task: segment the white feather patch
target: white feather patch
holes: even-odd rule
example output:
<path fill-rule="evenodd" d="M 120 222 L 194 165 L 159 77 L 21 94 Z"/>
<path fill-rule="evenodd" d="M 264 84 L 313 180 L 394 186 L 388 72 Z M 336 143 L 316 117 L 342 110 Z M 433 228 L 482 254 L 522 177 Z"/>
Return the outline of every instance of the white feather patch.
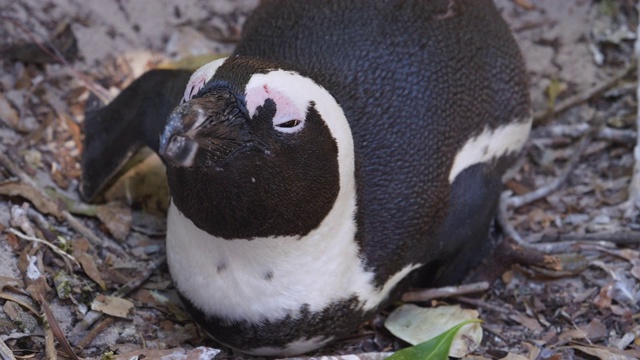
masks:
<path fill-rule="evenodd" d="M 213 76 L 216 72 L 219 67 L 228 58 L 221 58 L 210 62 L 202 66 L 195 71 L 191 76 L 189 81 L 187 85 L 183 96 L 182 103 L 189 101 Z"/>
<path fill-rule="evenodd" d="M 478 163 L 488 162 L 502 156 L 519 151 L 527 140 L 531 126 L 531 119 L 524 121 L 516 121 L 501 126 L 494 129 L 486 126 L 482 133 L 468 140 L 456 155 L 448 177 L 449 183 L 453 183 L 458 174 L 467 168 Z"/>
<path fill-rule="evenodd" d="M 288 315 L 295 318 L 303 304 L 307 304 L 312 312 L 320 311 L 332 303 L 358 296 L 363 310 L 371 310 L 386 298 L 395 285 L 407 274 L 420 265 L 409 265 L 390 278 L 382 288 L 376 288 L 373 283 L 374 273 L 366 271 L 358 254 L 357 243 L 352 239 L 356 229 L 351 221 L 337 221 L 348 218 L 350 214 L 342 209 L 334 209 L 321 225 L 304 238 L 290 237 L 227 240 L 214 237 L 199 229 L 176 208 L 173 202 L 169 208 L 167 242 L 168 262 L 172 276 L 179 290 L 196 306 L 207 314 L 214 314 L 227 320 L 245 320 L 255 323 L 265 320 L 278 320 Z"/>

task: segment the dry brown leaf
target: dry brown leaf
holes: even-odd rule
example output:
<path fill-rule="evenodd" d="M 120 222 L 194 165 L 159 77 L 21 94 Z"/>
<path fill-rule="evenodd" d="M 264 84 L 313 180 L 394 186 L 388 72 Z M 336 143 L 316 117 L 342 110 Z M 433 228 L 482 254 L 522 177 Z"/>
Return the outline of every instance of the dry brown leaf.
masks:
<path fill-rule="evenodd" d="M 96 212 L 98 217 L 107 228 L 114 238 L 121 241 L 124 241 L 128 235 L 131 229 L 132 219 L 132 215 L 131 208 L 119 202 L 111 202 L 97 207 Z"/>
<path fill-rule="evenodd" d="M 17 359 L 13 356 L 13 352 L 5 343 L 1 338 L 0 341 L 0 359 L 15 360 Z"/>
<path fill-rule="evenodd" d="M 521 355 L 516 354 L 512 353 L 508 353 L 506 357 L 501 358 L 501 360 L 528 360 L 527 358 Z"/>
<path fill-rule="evenodd" d="M 543 330 L 542 326 L 540 324 L 537 320 L 524 315 L 514 315 L 516 314 L 509 316 L 511 319 L 523 325 L 532 331 L 537 332 L 542 332 Z"/>
<path fill-rule="evenodd" d="M 598 358 L 602 360 L 632 360 L 635 358 L 630 356 L 611 351 L 615 349 L 612 349 L 591 347 L 574 345 L 570 347 L 572 348 Z"/>
<path fill-rule="evenodd" d="M 566 331 L 565 331 L 558 336 L 559 339 L 561 343 L 566 343 L 572 340 L 579 339 L 583 339 L 587 337 L 587 334 L 585 330 L 581 329 L 577 328 L 579 329 L 573 329 Z"/>
<path fill-rule="evenodd" d="M 47 331 L 51 331 L 53 335 L 58 341 L 58 342 L 68 357 L 75 360 L 78 360 L 78 358 L 71 347 L 64 333 L 60 327 L 48 303 L 44 298 L 41 293 L 35 294 L 37 300 L 40 304 L 45 316 L 45 318 L 48 324 Z M 52 354 L 57 355 L 54 346 L 51 346 L 52 349 L 50 351 Z M 57 356 L 53 357 L 57 359 Z"/>
<path fill-rule="evenodd" d="M 15 278 L 7 276 L 0 276 L 0 291 L 4 290 L 6 286 L 10 286 L 20 288 L 24 288 L 24 284 L 22 280 L 18 278 Z"/>
<path fill-rule="evenodd" d="M 18 125 L 19 117 L 18 113 L 4 96 L 0 96 L 0 120 L 11 126 L 15 128 Z"/>
<path fill-rule="evenodd" d="M 536 8 L 527 0 L 514 0 L 515 3 L 519 6 L 526 10 L 532 10 Z"/>
<path fill-rule="evenodd" d="M 594 318 L 588 325 L 581 328 L 587 333 L 587 337 L 591 340 L 595 340 L 603 338 L 607 335 L 607 329 L 605 325 L 601 321 L 596 318 Z"/>
<path fill-rule="evenodd" d="M 611 306 L 612 302 L 613 284 L 609 283 L 600 289 L 598 295 L 594 298 L 593 302 L 595 306 L 601 309 L 607 308 Z"/>
<path fill-rule="evenodd" d="M 91 304 L 92 310 L 99 311 L 106 314 L 117 317 L 122 318 L 127 318 L 129 313 L 134 306 L 134 304 L 126 299 L 110 296 L 98 295 Z"/>
<path fill-rule="evenodd" d="M 635 264 L 630 271 L 630 274 L 635 278 L 640 280 L 640 264 Z"/>
<path fill-rule="evenodd" d="M 93 258 L 84 251 L 74 251 L 74 255 L 75 257 L 81 265 L 86 275 L 91 279 L 98 284 L 103 291 L 107 289 L 105 281 L 102 279 L 101 274 L 97 267 Z"/>
<path fill-rule="evenodd" d="M 54 203 L 44 196 L 37 190 L 30 186 L 24 183 L 7 182 L 7 183 L 0 184 L 0 195 L 13 196 L 20 196 L 30 201 L 40 212 L 54 216 L 62 220 L 62 217 L 59 207 Z"/>

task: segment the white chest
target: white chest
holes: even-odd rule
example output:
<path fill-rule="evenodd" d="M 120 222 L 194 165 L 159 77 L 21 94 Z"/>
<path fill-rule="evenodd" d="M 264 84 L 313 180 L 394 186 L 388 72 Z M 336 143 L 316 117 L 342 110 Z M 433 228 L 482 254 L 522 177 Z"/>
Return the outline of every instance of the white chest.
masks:
<path fill-rule="evenodd" d="M 199 229 L 171 203 L 168 218 L 167 249 L 170 270 L 177 287 L 194 305 L 208 314 L 214 314 L 227 320 L 246 320 L 250 322 L 280 319 L 288 315 L 295 317 L 303 304 L 307 304 L 311 312 L 319 311 L 334 302 L 357 296 L 364 310 L 372 309 L 381 302 L 401 279 L 418 265 L 407 266 L 388 280 L 383 288 L 375 288 L 373 284 L 374 273 L 364 270 L 354 238 L 356 229 L 351 210 L 355 210 L 355 200 L 350 198 L 351 204 L 335 208 L 318 228 L 303 238 L 292 237 L 227 240 L 214 237 Z"/>

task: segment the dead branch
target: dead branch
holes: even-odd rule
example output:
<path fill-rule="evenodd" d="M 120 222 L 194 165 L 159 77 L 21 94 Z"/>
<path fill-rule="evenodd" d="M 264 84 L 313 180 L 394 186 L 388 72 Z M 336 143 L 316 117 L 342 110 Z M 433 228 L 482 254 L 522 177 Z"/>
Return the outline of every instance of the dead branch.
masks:
<path fill-rule="evenodd" d="M 579 138 L 584 136 L 591 130 L 591 125 L 587 123 L 578 123 L 580 124 L 566 125 L 556 125 L 547 127 L 536 132 L 538 136 L 551 137 L 560 137 Z M 629 129 L 617 129 L 608 127 L 604 127 L 595 134 L 594 139 L 630 145 L 635 144 L 636 138 L 636 131 Z"/>
<path fill-rule="evenodd" d="M 16 360 L 16 359 L 11 350 L 4 342 L 1 338 L 0 340 L 0 358 L 10 360 Z"/>
<path fill-rule="evenodd" d="M 113 324 L 115 318 L 109 317 L 103 320 L 84 336 L 75 346 L 80 349 L 84 349 L 88 345 L 103 331 Z"/>
<path fill-rule="evenodd" d="M 115 242 L 107 238 L 102 239 L 67 211 L 58 208 L 61 215 L 73 229 L 85 237 L 95 246 L 104 246 L 119 256 L 121 256 L 125 259 L 129 257 L 123 249 Z M 48 199 L 48 202 L 55 203 L 45 191 L 27 174 L 19 167 L 7 156 L 4 153 L 0 152 L 0 165 L 4 166 L 7 170 L 15 175 L 24 183 L 31 187 L 40 195 L 42 199 Z"/>
<path fill-rule="evenodd" d="M 578 164 L 581 157 L 589 145 L 592 137 L 586 134 L 580 142 L 576 149 L 573 153 L 559 176 L 554 179 L 550 184 L 523 195 L 519 196 L 514 196 L 508 199 L 506 205 L 508 207 L 517 208 L 527 204 L 529 204 L 541 199 L 549 195 L 555 191 L 566 181 L 568 177 L 573 171 Z"/>
<path fill-rule="evenodd" d="M 604 81 L 595 86 L 581 92 L 558 103 L 552 108 L 536 111 L 533 117 L 533 123 L 535 127 L 542 124 L 553 115 L 557 115 L 575 106 L 585 102 L 600 94 L 614 86 L 619 81 L 625 77 L 635 69 L 636 69 L 637 63 L 632 61 L 626 68 Z"/>
<path fill-rule="evenodd" d="M 30 29 L 18 20 L 6 15 L 0 14 L 0 19 L 10 22 L 26 34 L 29 39 L 41 49 L 45 53 L 55 59 L 72 73 L 78 79 L 82 82 L 84 86 L 92 92 L 105 103 L 109 102 L 111 97 L 108 91 L 98 83 L 92 81 L 84 74 L 75 69 L 66 59 L 62 53 L 52 44 L 46 40 L 42 40 Z"/>
<path fill-rule="evenodd" d="M 633 245 L 640 244 L 640 233 L 636 232 L 620 232 L 616 233 L 601 233 L 577 235 L 573 234 L 542 235 L 540 242 L 585 242 L 589 241 L 598 242 L 605 242 L 620 245 Z"/>
<path fill-rule="evenodd" d="M 506 315 L 508 316 L 514 313 L 518 312 L 508 307 L 500 307 L 492 305 L 480 299 L 469 298 L 462 296 L 457 296 L 456 300 L 476 307 L 481 308 L 500 314 Z"/>
<path fill-rule="evenodd" d="M 636 143 L 633 154 L 635 162 L 634 165 L 632 179 L 629 185 L 629 199 L 623 204 L 621 206 L 625 211 L 625 217 L 632 218 L 638 213 L 638 209 L 640 206 L 640 136 L 637 136 Z M 636 59 L 633 63 L 638 64 L 640 61 L 640 39 L 636 38 L 635 45 L 635 55 Z M 640 71 L 638 74 L 637 94 L 637 103 L 640 104 Z M 638 105 L 636 121 L 636 130 L 640 129 L 640 107 Z M 637 35 L 640 35 L 640 22 L 637 26 Z"/>
<path fill-rule="evenodd" d="M 45 316 L 46 321 L 53 335 L 58 341 L 62 348 L 64 350 L 68 357 L 75 360 L 79 360 L 77 356 L 72 349 L 57 321 L 50 308 L 48 304 L 41 293 L 37 292 L 37 300 L 40 304 Z M 57 359 L 57 355 L 52 358 Z M 54 351 L 55 354 L 55 348 Z"/>
<path fill-rule="evenodd" d="M 415 291 L 405 292 L 402 297 L 402 302 L 424 302 L 440 298 L 446 298 L 458 296 L 485 291 L 489 289 L 489 282 L 481 282 L 456 286 L 452 286 L 430 289 L 426 289 Z"/>
<path fill-rule="evenodd" d="M 37 238 L 35 237 L 29 236 L 18 231 L 11 227 L 8 231 L 12 233 L 18 237 L 24 240 L 40 243 L 45 245 L 51 249 L 55 253 L 63 258 L 70 260 L 80 269 L 80 265 L 76 259 L 71 255 L 65 252 L 59 248 L 55 245 L 46 240 Z"/>
<path fill-rule="evenodd" d="M 166 261 L 166 256 L 161 256 L 150 261 L 144 269 L 137 274 L 137 276 L 114 292 L 111 296 L 118 297 L 122 297 L 127 295 L 140 286 Z M 82 339 L 79 339 L 80 334 L 90 328 L 96 321 L 100 319 L 103 314 L 100 312 L 91 310 L 85 314 L 85 317 L 79 322 L 75 326 L 72 331 L 70 338 L 79 340 L 73 342 L 79 344 Z"/>

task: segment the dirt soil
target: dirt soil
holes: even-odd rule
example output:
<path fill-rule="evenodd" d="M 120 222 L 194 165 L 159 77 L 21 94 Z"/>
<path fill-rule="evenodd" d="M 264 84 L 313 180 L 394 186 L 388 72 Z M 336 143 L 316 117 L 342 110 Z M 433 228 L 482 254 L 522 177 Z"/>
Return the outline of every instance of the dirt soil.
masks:
<path fill-rule="evenodd" d="M 130 173 L 120 187 L 108 194 L 105 205 L 82 204 L 78 191 L 85 105 L 109 100 L 144 71 L 161 66 L 191 66 L 178 60 L 208 54 L 228 54 L 240 37 L 243 22 L 258 0 L 168 1 L 0 0 L 0 275 L 0 358 L 38 358 L 71 357 L 71 351 L 84 358 L 129 358 L 142 354 L 149 358 L 225 358 L 241 356 L 220 347 L 204 335 L 181 308 L 164 261 L 164 216 L 166 187 L 138 174 L 146 168 L 158 171 L 152 157 Z M 505 200 L 503 222 L 513 241 L 504 244 L 503 253 L 485 265 L 497 278 L 484 293 L 425 301 L 421 305 L 458 304 L 479 310 L 484 334 L 482 344 L 467 359 L 640 359 L 640 266 L 638 210 L 627 202 L 634 164 L 633 148 L 636 142 L 637 78 L 633 54 L 638 19 L 636 0 L 495 0 L 522 48 L 531 80 L 531 94 L 535 116 L 534 129 L 518 170 L 507 184 L 511 197 Z M 357 333 L 313 355 L 356 356 L 373 360 L 406 345 L 383 329 L 384 312 Z M 483 279 L 471 273 L 470 280 Z"/>

